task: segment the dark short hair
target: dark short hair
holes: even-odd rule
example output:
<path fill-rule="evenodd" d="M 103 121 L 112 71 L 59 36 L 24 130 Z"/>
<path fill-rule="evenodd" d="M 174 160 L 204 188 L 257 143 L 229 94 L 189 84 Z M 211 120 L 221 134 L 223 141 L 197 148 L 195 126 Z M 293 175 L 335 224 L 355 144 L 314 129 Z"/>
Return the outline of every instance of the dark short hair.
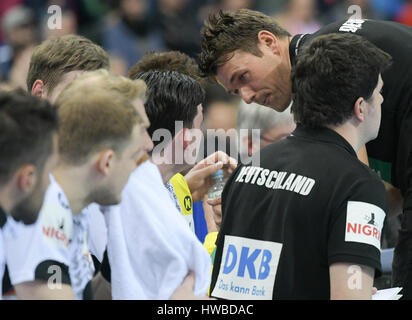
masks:
<path fill-rule="evenodd" d="M 146 54 L 130 69 L 129 74 L 130 78 L 134 79 L 137 74 L 146 72 L 154 70 L 165 70 L 176 71 L 180 73 L 185 74 L 189 76 L 197 81 L 204 87 L 206 86 L 206 82 L 204 78 L 200 75 L 200 71 L 198 65 L 194 59 L 186 54 L 178 51 L 169 51 L 165 52 L 151 52 Z"/>
<path fill-rule="evenodd" d="M 230 59 L 236 50 L 240 50 L 251 53 L 257 56 L 262 56 L 262 52 L 258 49 L 258 33 L 263 30 L 266 30 L 281 38 L 290 36 L 290 33 L 284 29 L 271 17 L 260 12 L 247 9 L 241 9 L 234 12 L 226 12 L 220 11 L 215 14 L 211 14 L 205 22 L 201 32 L 201 52 L 199 56 L 199 67 L 203 76 L 213 77 L 216 73 L 218 68 Z"/>
<path fill-rule="evenodd" d="M 16 171 L 22 166 L 26 164 L 34 164 L 39 170 L 43 170 L 43 166 L 53 150 L 53 133 L 57 133 L 58 125 L 58 121 L 57 110 L 47 101 L 32 96 L 20 89 L 12 91 L 0 91 L 0 184 L 5 184 Z"/>
<path fill-rule="evenodd" d="M 191 128 L 193 125 L 193 121 L 197 113 L 197 106 L 203 102 L 205 97 L 205 91 L 198 81 L 187 75 L 176 71 L 168 70 L 152 70 L 135 74 L 132 79 L 140 79 L 146 82 L 147 88 L 147 98 L 145 104 L 145 109 L 150 122 L 150 126 L 147 130 L 151 137 L 156 129 L 167 129 L 174 137 L 175 131 L 175 121 L 182 121 L 185 128 Z M 153 141 L 154 145 L 158 144 L 162 141 Z"/>
<path fill-rule="evenodd" d="M 35 80 L 42 80 L 50 94 L 59 82 L 64 74 L 73 71 L 91 71 L 103 68 L 109 70 L 109 59 L 108 55 L 101 47 L 84 37 L 76 35 L 67 35 L 54 39 L 46 40 L 36 47 L 32 55 L 26 82 L 28 90 L 30 93 Z"/>
<path fill-rule="evenodd" d="M 351 117 L 354 104 L 360 96 L 368 101 L 377 85 L 379 75 L 390 66 L 392 60 L 390 55 L 383 51 L 361 36 L 345 33 L 340 34 L 336 33 L 321 36 L 315 39 L 299 53 L 296 64 L 292 69 L 292 97 L 293 101 L 292 110 L 296 122 L 309 127 L 323 127 L 327 125 L 340 125 Z"/>

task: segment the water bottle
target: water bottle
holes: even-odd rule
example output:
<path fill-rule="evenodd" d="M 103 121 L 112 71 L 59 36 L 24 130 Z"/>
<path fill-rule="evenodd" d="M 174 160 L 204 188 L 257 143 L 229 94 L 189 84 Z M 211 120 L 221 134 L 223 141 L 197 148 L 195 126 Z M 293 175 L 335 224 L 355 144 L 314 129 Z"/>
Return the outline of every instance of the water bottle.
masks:
<path fill-rule="evenodd" d="M 225 184 L 224 179 L 224 175 L 222 170 L 220 169 L 212 175 L 213 178 L 215 182 L 213 186 L 209 189 L 208 194 L 208 198 L 211 200 L 215 199 L 220 198 Z"/>

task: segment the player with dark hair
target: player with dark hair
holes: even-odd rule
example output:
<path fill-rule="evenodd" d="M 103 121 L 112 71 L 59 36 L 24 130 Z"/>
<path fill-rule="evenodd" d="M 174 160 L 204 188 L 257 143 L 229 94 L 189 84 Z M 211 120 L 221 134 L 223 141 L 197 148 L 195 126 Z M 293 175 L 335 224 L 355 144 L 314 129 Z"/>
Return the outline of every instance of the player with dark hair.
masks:
<path fill-rule="evenodd" d="M 25 224 L 31 224 L 36 221 L 42 204 L 45 192 L 49 184 L 49 174 L 56 164 L 57 158 L 57 135 L 58 123 L 56 110 L 47 102 L 31 96 L 21 90 L 6 92 L 0 92 L 0 279 L 2 279 L 5 268 L 5 253 L 2 232 L 7 220 L 7 216 L 11 215 L 16 221 L 21 221 Z M 3 284 L 0 280 L 0 292 Z"/>
<path fill-rule="evenodd" d="M 291 71 L 297 60 L 302 49 L 319 36 L 332 33 L 353 33 L 361 36 L 392 56 L 393 64 L 381 75 L 384 83 L 381 125 L 378 136 L 358 152 L 359 158 L 380 174 L 386 187 L 389 207 L 388 217 L 395 217 L 401 213 L 401 228 L 393 262 L 393 286 L 405 286 L 405 277 L 411 269 L 412 257 L 412 172 L 412 145 L 409 140 L 412 135 L 411 73 L 412 39 L 412 28 L 395 22 L 366 19 L 349 19 L 333 23 L 312 34 L 301 34 L 291 37 L 287 31 L 281 28 L 273 18 L 252 10 L 243 9 L 233 12 L 222 12 L 211 15 L 205 24 L 202 34 L 202 50 L 200 56 L 200 68 L 203 73 L 216 80 L 230 92 L 241 96 L 247 103 L 256 102 L 281 112 L 292 102 Z"/>
<path fill-rule="evenodd" d="M 380 273 L 380 237 L 387 209 L 384 186 L 377 174 L 357 159 L 356 153 L 364 144 L 377 136 L 380 125 L 383 81 L 380 74 L 391 64 L 391 57 L 362 37 L 349 34 L 331 34 L 318 37 L 307 48 L 303 49 L 296 64 L 292 70 L 292 94 L 294 101 L 292 112 L 297 120 L 297 129 L 285 139 L 270 145 L 260 151 L 260 167 L 249 164 L 239 166 L 226 184 L 222 197 L 223 219 L 218 238 L 211 287 L 212 296 L 229 299 L 370 299 L 375 272 Z M 356 283 L 352 285 L 351 278 L 356 271 Z"/>

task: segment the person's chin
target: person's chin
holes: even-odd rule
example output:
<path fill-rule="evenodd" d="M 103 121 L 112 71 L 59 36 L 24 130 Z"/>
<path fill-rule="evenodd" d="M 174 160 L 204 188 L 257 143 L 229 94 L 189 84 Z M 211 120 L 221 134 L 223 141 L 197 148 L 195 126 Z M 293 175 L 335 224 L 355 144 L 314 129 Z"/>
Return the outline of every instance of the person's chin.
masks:
<path fill-rule="evenodd" d="M 103 206 L 111 206 L 118 205 L 121 201 L 121 195 L 117 195 L 119 196 L 115 196 L 108 198 L 107 198 L 101 201 L 99 201 L 99 204 Z"/>

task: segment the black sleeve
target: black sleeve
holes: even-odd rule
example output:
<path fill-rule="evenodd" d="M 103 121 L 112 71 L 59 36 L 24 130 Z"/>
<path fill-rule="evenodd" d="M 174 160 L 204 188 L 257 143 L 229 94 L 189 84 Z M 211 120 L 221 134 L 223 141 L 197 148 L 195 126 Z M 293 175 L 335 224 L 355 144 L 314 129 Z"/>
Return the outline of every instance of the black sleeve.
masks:
<path fill-rule="evenodd" d="M 102 262 L 100 267 L 100 271 L 104 279 L 110 283 L 111 283 L 111 269 L 107 252 L 107 248 L 104 253 Z"/>
<path fill-rule="evenodd" d="M 356 264 L 369 266 L 375 269 L 375 276 L 381 273 L 380 253 L 381 241 L 381 233 L 387 210 L 385 187 L 381 181 L 376 178 L 359 180 L 351 186 L 347 198 L 333 211 L 329 224 L 328 249 L 328 261 L 329 265 L 339 262 Z"/>
<path fill-rule="evenodd" d="M 53 281 L 53 283 L 59 283 L 71 285 L 71 283 L 68 266 L 59 262 L 52 260 L 47 260 L 42 262 L 36 267 L 35 272 L 35 280 Z"/>
<path fill-rule="evenodd" d="M 397 150 L 397 155 L 395 167 L 393 169 L 393 181 L 395 186 L 400 188 L 403 198 L 403 211 L 401 215 L 401 228 L 398 235 L 398 241 L 395 250 L 393 263 L 392 267 L 393 279 L 395 285 L 403 286 L 403 298 L 408 300 L 412 299 L 412 272 L 410 268 L 412 267 L 412 205 L 412 145 L 411 141 L 412 133 L 412 103 L 410 103 L 409 109 L 403 116 Z"/>
<path fill-rule="evenodd" d="M 101 264 L 96 256 L 92 254 L 89 255 L 91 255 L 95 270 L 94 275 L 94 276 L 100 271 L 101 265 Z"/>

